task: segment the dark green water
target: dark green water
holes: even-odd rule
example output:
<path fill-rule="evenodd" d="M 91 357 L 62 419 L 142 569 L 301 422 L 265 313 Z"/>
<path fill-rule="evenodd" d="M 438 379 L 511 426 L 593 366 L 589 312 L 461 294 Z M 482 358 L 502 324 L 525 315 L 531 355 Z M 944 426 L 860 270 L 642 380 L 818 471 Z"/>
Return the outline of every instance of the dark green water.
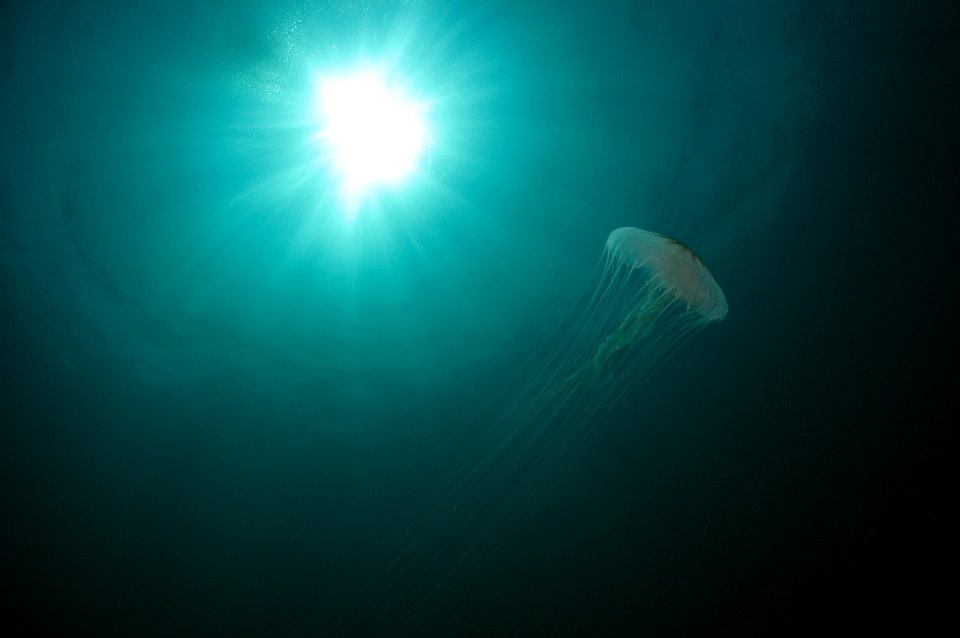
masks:
<path fill-rule="evenodd" d="M 957 12 L 949 3 L 717 2 L 465 2 L 13 3 L 0 6 L 0 333 L 3 623 L 20 635 L 854 635 L 879 626 L 916 630 L 946 612 L 948 469 L 947 427 L 956 406 L 957 247 Z M 537 510 L 498 529 L 499 546 L 463 567 L 456 547 L 433 549 L 446 524 L 468 543 L 470 514 L 451 514 L 460 493 L 438 487 L 497 441 L 483 437 L 548 350 L 538 350 L 587 285 L 611 229 L 635 225 L 682 239 L 700 255 L 726 293 L 731 314 L 687 343 L 616 411 L 596 411 L 597 437 L 538 486 Z M 380 190 L 349 221 L 311 138 L 315 76 L 368 63 L 383 64 L 428 104 L 434 146 L 409 184 Z M 407 529 L 419 540 L 399 568 L 391 545 Z M 420 515 L 430 493 L 446 518 Z M 489 492 L 497 503 L 511 499 L 509 485 Z"/>

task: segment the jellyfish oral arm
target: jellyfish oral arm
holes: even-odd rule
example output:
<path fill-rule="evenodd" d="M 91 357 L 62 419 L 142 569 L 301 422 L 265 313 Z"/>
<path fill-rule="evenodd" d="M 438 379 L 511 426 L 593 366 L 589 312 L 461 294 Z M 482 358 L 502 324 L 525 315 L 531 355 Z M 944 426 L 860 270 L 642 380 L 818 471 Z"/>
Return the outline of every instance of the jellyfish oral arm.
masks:
<path fill-rule="evenodd" d="M 613 367 L 624 353 L 633 345 L 648 335 L 655 324 L 655 319 L 671 302 L 672 298 L 654 298 L 650 303 L 641 304 L 633 308 L 614 331 L 605 337 L 598 347 L 592 360 L 592 364 L 596 377 L 601 378 L 606 370 Z"/>

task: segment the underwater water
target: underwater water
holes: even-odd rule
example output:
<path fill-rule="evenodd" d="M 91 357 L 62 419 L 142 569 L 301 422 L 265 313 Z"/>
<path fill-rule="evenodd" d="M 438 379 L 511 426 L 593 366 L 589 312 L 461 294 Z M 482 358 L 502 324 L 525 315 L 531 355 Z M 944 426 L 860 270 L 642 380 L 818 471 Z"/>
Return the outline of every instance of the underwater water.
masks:
<path fill-rule="evenodd" d="M 957 388 L 957 12 L 949 3 L 768 2 L 368 2 L 8 2 L 0 6 L 0 411 L 3 626 L 21 635 L 772 635 L 849 634 L 880 626 L 919 630 L 947 612 L 949 593 L 936 584 L 947 575 L 948 436 Z M 404 180 L 344 188 L 316 98 L 324 79 L 372 67 L 417 101 L 425 144 Z M 629 299 L 622 323 L 589 313 L 610 232 L 638 227 L 683 241 L 708 268 L 726 301 L 698 330 L 672 331 L 655 322 L 665 303 L 645 287 Z"/>

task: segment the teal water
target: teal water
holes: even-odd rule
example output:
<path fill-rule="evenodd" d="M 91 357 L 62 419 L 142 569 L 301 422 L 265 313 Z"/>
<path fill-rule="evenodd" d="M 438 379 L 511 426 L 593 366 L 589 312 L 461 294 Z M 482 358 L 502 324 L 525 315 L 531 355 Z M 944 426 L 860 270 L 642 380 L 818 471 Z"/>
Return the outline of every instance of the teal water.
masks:
<path fill-rule="evenodd" d="M 7 3 L 0 10 L 0 288 L 2 299 L 4 621 L 20 635 L 663 635 L 852 633 L 868 626 L 933 617 L 946 596 L 934 586 L 947 500 L 946 411 L 956 393 L 956 189 L 955 10 L 944 4 L 922 10 L 897 3 L 761 2 L 474 3 L 473 2 Z M 449 480 L 475 468 L 499 478 L 499 465 L 469 465 L 511 432 L 511 401 L 559 345 L 549 339 L 591 280 L 610 230 L 632 225 L 681 239 L 699 254 L 726 293 L 730 315 L 696 335 L 612 410 L 601 406 L 569 427 L 592 427 L 589 445 L 561 454 L 534 445 L 562 467 L 519 487 L 537 505 L 500 524 L 484 508 L 513 501 L 513 479 L 467 494 Z M 425 103 L 433 144 L 409 182 L 378 190 L 350 213 L 316 144 L 316 78 L 372 63 L 385 69 Z M 494 530 L 495 550 L 470 552 L 475 516 Z"/>

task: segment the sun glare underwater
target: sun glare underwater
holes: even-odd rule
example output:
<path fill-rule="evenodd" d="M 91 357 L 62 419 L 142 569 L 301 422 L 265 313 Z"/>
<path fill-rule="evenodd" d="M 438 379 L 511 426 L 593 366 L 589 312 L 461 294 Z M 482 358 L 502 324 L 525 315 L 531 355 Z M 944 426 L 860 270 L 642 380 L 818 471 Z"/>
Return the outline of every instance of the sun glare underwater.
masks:
<path fill-rule="evenodd" d="M 361 250 L 359 244 L 376 244 L 395 232 L 414 233 L 406 225 L 422 228 L 431 216 L 467 205 L 458 182 L 485 163 L 483 133 L 492 123 L 469 113 L 486 110 L 485 102 L 497 91 L 484 64 L 468 55 L 451 56 L 452 39 L 442 34 L 452 28 L 438 17 L 432 21 L 400 17 L 390 21 L 390 29 L 383 26 L 336 30 L 336 39 L 322 27 L 301 23 L 275 37 L 282 54 L 254 69 L 237 70 L 229 79 L 249 106 L 236 135 L 239 151 L 259 174 L 236 198 L 238 207 L 295 208 L 304 223 L 295 243 L 309 245 L 336 236 L 344 243 L 332 250 Z"/>
<path fill-rule="evenodd" d="M 325 124 L 318 138 L 329 149 L 330 159 L 341 174 L 343 192 L 353 211 L 364 190 L 383 184 L 397 184 L 413 171 L 427 141 L 427 133 L 423 119 L 423 108 L 405 98 L 400 87 L 388 87 L 374 71 L 362 71 L 344 77 L 320 79 L 318 103 Z"/>

